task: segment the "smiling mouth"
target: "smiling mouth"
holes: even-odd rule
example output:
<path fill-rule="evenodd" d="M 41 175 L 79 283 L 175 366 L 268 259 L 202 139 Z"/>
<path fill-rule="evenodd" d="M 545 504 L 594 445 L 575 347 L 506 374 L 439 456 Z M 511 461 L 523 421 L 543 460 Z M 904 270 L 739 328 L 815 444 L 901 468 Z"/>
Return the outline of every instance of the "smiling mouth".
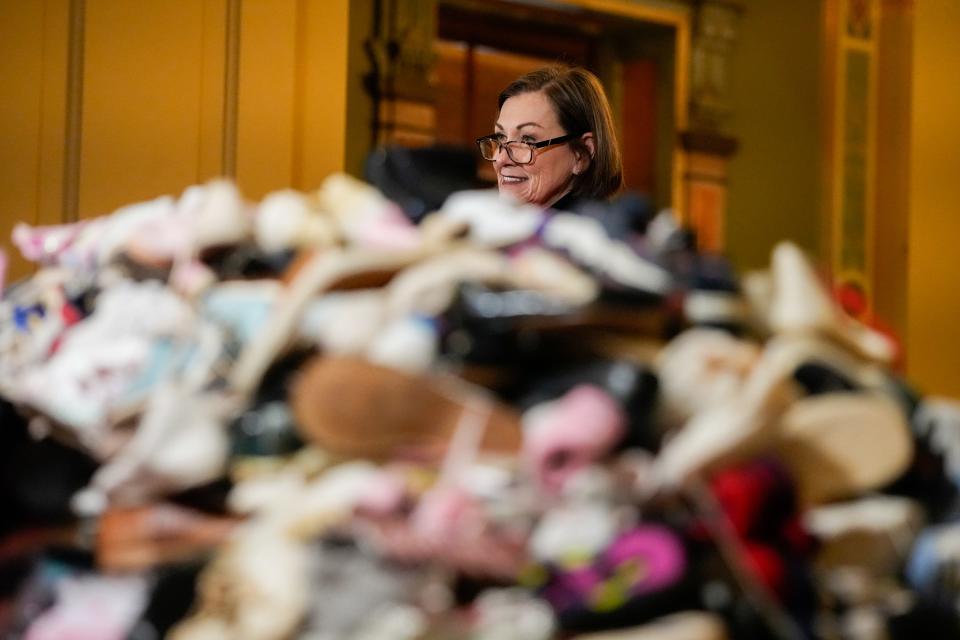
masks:
<path fill-rule="evenodd" d="M 503 184 L 518 184 L 526 180 L 528 178 L 523 177 L 509 176 L 505 175 L 501 175 L 500 177 Z"/>

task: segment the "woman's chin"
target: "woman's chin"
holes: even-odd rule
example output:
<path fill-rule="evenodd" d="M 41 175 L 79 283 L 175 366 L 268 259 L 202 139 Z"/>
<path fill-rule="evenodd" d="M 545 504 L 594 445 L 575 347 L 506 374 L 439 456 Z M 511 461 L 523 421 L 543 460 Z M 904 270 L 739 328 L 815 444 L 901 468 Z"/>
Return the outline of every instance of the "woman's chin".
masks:
<path fill-rule="evenodd" d="M 531 200 L 530 195 L 525 191 L 523 183 L 515 184 L 506 184 L 501 182 L 498 186 L 500 195 L 505 196 L 520 202 L 530 202 Z"/>

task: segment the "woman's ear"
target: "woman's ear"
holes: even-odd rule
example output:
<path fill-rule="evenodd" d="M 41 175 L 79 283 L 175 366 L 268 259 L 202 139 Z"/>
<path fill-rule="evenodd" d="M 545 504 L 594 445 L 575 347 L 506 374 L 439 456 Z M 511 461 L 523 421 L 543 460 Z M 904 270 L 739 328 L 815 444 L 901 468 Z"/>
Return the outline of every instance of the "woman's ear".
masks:
<path fill-rule="evenodd" d="M 583 133 L 580 139 L 582 145 L 578 149 L 575 153 L 576 160 L 575 164 L 574 173 L 578 175 L 586 170 L 589 166 L 595 154 L 595 141 L 593 132 Z"/>

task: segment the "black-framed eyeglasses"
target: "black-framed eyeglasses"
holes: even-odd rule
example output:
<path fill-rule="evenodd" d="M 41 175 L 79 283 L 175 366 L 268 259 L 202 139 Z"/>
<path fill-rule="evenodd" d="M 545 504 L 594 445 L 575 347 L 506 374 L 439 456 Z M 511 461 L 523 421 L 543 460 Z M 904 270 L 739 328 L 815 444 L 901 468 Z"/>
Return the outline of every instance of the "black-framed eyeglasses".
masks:
<path fill-rule="evenodd" d="M 563 143 L 577 137 L 579 134 L 569 134 L 537 142 L 511 141 L 502 140 L 500 135 L 494 134 L 477 138 L 476 142 L 482 156 L 486 160 L 491 161 L 495 159 L 497 153 L 501 148 L 505 149 L 512 162 L 521 165 L 533 162 L 535 150 Z"/>

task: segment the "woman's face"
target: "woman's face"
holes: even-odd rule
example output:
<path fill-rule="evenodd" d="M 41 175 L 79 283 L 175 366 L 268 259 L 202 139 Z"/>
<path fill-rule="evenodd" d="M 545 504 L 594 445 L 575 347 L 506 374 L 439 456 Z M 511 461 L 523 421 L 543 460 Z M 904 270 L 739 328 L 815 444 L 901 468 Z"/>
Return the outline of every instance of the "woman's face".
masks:
<path fill-rule="evenodd" d="M 504 149 L 499 150 L 493 162 L 497 177 L 499 191 L 520 201 L 546 206 L 552 205 L 569 191 L 575 174 L 582 172 L 587 166 L 589 159 L 574 151 L 567 142 L 535 150 L 531 164 L 515 164 Z M 502 106 L 495 128 L 497 134 L 510 141 L 538 142 L 565 135 L 551 103 L 542 91 L 519 94 L 507 99 Z"/>

